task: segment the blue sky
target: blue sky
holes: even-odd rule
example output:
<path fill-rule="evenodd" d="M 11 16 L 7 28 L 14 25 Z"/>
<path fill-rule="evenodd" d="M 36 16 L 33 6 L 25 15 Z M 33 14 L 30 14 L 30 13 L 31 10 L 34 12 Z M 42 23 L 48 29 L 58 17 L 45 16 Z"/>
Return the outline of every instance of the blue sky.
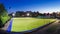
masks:
<path fill-rule="evenodd" d="M 28 11 L 29 10 L 34 11 L 38 11 L 42 13 L 46 12 L 44 13 L 51 12 L 49 13 L 54 12 L 60 11 L 60 0 L 0 0 L 0 3 L 3 3 L 5 7 L 9 13 L 19 11 L 17 10 L 22 11 Z M 11 7 L 11 9 L 8 8 Z"/>

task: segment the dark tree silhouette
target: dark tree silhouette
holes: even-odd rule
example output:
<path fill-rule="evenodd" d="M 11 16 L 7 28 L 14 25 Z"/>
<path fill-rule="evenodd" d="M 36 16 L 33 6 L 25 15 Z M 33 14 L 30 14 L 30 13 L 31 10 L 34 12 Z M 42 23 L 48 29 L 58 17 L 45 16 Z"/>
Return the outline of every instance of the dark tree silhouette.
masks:
<path fill-rule="evenodd" d="M 7 16 L 8 15 L 6 10 L 3 4 L 1 2 L 0 7 L 0 28 L 2 25 L 2 17 Z"/>

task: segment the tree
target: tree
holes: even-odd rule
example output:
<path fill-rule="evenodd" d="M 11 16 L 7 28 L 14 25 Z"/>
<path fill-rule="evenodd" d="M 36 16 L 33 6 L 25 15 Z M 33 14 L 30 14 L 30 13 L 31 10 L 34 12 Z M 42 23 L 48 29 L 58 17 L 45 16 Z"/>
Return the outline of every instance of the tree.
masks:
<path fill-rule="evenodd" d="M 3 4 L 0 4 L 0 15 L 3 16 L 5 15 L 6 17 L 7 13 L 7 12 Z"/>
<path fill-rule="evenodd" d="M 56 17 L 56 13 L 54 11 L 52 14 L 54 17 L 55 19 Z"/>
<path fill-rule="evenodd" d="M 0 7 L 0 28 L 2 25 L 2 17 L 7 16 L 8 16 L 7 12 L 3 4 L 1 2 Z"/>

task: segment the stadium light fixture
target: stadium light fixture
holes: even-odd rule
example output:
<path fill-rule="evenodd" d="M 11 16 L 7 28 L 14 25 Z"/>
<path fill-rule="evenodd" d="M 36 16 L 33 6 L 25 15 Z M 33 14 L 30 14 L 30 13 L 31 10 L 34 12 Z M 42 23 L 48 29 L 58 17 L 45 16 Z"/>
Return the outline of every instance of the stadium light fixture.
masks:
<path fill-rule="evenodd" d="M 14 17 L 15 15 L 13 12 L 12 16 Z"/>
<path fill-rule="evenodd" d="M 27 17 L 28 16 L 31 14 L 27 13 Z"/>

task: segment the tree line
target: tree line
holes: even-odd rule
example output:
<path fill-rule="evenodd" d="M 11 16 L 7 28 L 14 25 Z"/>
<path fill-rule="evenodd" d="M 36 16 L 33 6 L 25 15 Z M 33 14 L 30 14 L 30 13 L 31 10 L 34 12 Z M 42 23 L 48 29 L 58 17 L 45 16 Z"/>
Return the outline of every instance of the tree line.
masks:
<path fill-rule="evenodd" d="M 44 16 L 54 18 L 60 17 L 60 12 L 59 14 L 55 12 L 49 13 L 41 13 L 38 11 L 34 12 L 30 11 L 16 11 L 16 13 L 12 13 L 8 15 L 16 14 L 15 15 L 14 17 L 33 17 L 42 16 L 46 17 Z M 29 16 L 27 16 L 27 13 L 29 13 Z"/>

